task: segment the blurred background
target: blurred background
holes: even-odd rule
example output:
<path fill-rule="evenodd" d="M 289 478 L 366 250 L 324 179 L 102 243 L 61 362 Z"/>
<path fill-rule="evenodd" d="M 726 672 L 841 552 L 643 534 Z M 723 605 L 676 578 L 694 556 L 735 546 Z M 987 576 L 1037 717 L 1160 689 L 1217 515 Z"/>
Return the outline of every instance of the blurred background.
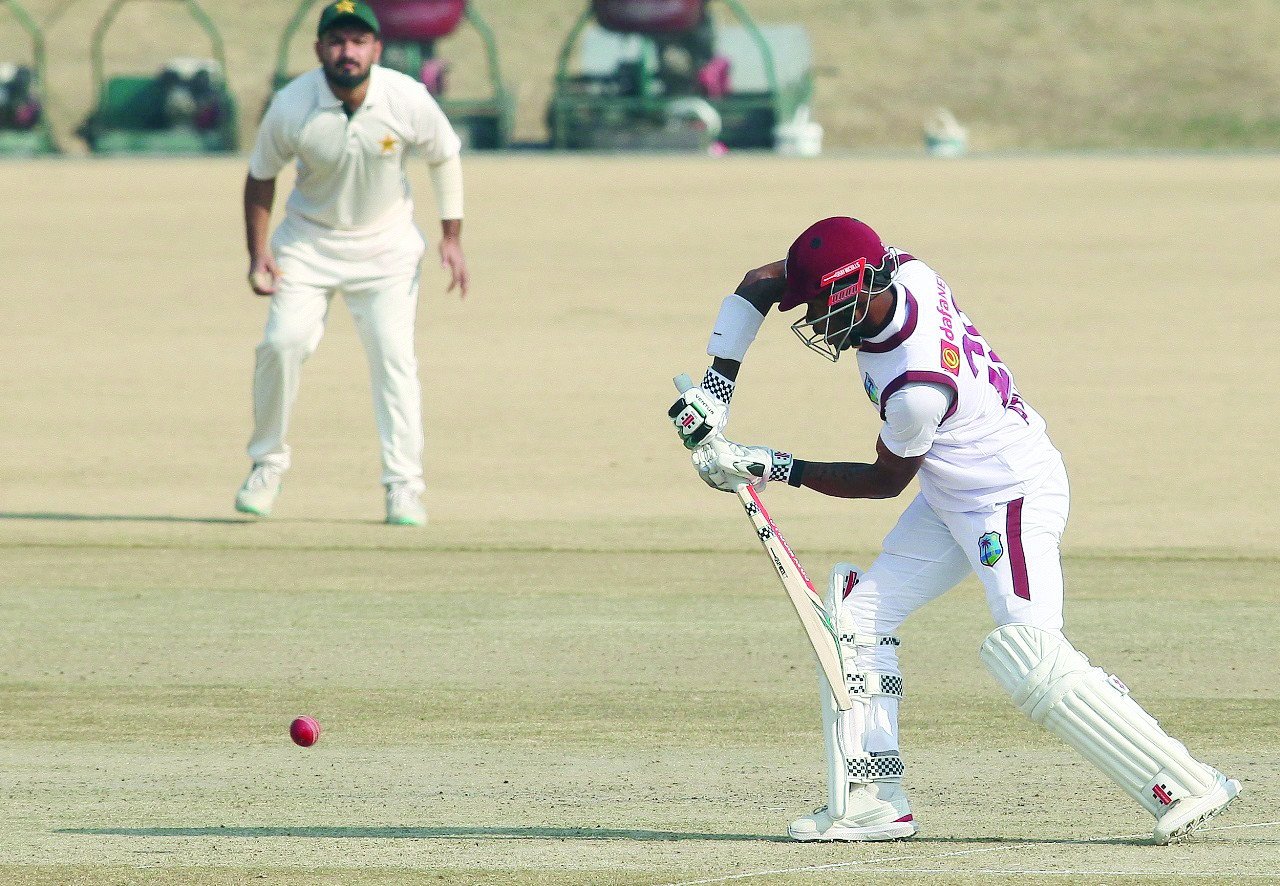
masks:
<path fill-rule="evenodd" d="M 387 62 L 427 81 L 457 119 L 480 114 L 472 145 L 548 145 L 631 149 L 778 146 L 780 124 L 783 150 L 922 150 L 929 128 L 934 149 L 1276 149 L 1280 139 L 1280 6 L 1269 0 L 1090 0 L 949 2 L 945 0 L 712 0 L 575 0 L 379 0 L 388 40 Z M 102 101 L 106 83 L 95 83 L 94 52 L 101 52 L 101 78 L 158 77 L 170 59 L 185 59 L 169 77 L 224 79 L 241 149 L 248 145 L 277 73 L 296 74 L 310 66 L 314 24 L 321 6 L 316 0 L 131 0 L 0 0 L 0 79 L 13 99 L 15 66 L 40 74 L 32 40 L 43 40 L 45 82 L 35 84 L 52 137 L 67 153 L 87 150 L 77 132 Z M 161 116 L 137 107 L 116 114 L 128 123 L 160 127 Z M 159 91 L 130 99 L 126 83 L 112 100 L 157 103 Z M 11 108 L 0 116 L 0 128 L 18 126 Z M 184 140 L 171 139 L 157 149 L 179 151 Z M 108 135 L 103 151 L 126 148 Z M 225 148 L 229 140 L 207 139 L 202 144 Z"/>

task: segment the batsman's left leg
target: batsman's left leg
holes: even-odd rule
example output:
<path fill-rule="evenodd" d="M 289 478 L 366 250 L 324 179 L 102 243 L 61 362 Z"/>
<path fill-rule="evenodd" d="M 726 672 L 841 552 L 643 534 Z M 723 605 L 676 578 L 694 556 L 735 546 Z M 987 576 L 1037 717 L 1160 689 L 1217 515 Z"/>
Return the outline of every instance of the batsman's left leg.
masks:
<path fill-rule="evenodd" d="M 884 551 L 864 576 L 847 563 L 834 567 L 829 583 L 827 604 L 838 628 L 847 688 L 855 703 L 852 711 L 838 712 L 826 681 L 820 676 L 823 725 L 828 764 L 828 805 L 791 823 L 789 832 L 794 839 L 858 841 L 899 839 L 916 833 L 916 824 L 901 783 L 905 769 L 898 747 L 898 708 L 903 695 L 902 676 L 898 666 L 896 629 L 911 612 L 957 584 L 971 569 L 938 515 L 918 496 L 885 539 Z"/>

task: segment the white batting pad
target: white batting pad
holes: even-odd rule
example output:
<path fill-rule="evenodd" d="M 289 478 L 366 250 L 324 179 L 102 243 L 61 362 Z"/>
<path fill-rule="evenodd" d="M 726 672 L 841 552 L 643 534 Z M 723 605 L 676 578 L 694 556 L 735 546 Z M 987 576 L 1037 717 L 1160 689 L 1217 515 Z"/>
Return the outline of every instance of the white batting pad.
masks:
<path fill-rule="evenodd" d="M 891 720 L 891 731 L 896 735 L 896 703 L 902 696 L 902 680 L 900 676 L 857 670 L 856 662 L 857 646 L 898 646 L 897 637 L 851 633 L 842 626 L 841 615 L 842 601 L 857 580 L 860 570 L 849 563 L 839 563 L 832 569 L 825 603 L 833 621 L 837 626 L 846 684 L 855 703 L 850 711 L 838 711 L 825 677 L 819 668 L 819 687 L 824 737 L 828 766 L 828 807 L 832 817 L 838 820 L 846 815 L 850 784 L 864 784 L 884 779 L 898 779 L 903 775 L 904 766 L 898 750 L 869 752 L 866 748 L 866 735 L 879 724 L 881 728 Z"/>
<path fill-rule="evenodd" d="M 980 650 L 981 660 L 1028 717 L 1068 743 L 1157 818 L 1177 800 L 1206 793 L 1215 785 L 1216 772 L 1193 758 L 1183 745 L 1167 734 L 1150 715 L 1128 695 L 1128 688 L 1117 678 L 1089 665 L 1088 659 L 1061 636 L 1029 625 L 1010 624 L 998 628 L 987 637 Z"/>

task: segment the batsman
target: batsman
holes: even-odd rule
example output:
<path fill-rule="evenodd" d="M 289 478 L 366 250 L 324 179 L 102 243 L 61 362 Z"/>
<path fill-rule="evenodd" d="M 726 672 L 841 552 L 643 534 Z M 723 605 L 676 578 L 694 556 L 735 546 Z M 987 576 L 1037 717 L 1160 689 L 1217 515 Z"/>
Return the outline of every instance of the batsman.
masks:
<path fill-rule="evenodd" d="M 727 492 L 745 483 L 760 491 L 770 482 L 842 498 L 896 498 L 917 478 L 920 492 L 907 506 L 868 571 L 837 563 L 830 575 L 826 605 L 833 621 L 852 709 L 839 710 L 827 679 L 819 675 L 829 785 L 827 805 L 790 823 L 789 835 L 798 841 L 868 841 L 910 838 L 918 828 L 902 783 L 905 769 L 899 746 L 898 713 L 904 694 L 896 631 L 910 614 L 976 571 L 997 627 L 982 643 L 979 657 L 1024 714 L 1073 747 L 1155 817 L 1154 842 L 1176 842 L 1227 807 L 1241 791 L 1240 783 L 1198 760 L 1135 701 L 1121 680 L 1092 665 L 1063 634 L 1063 584 L 1059 543 L 1069 515 L 1069 487 L 1062 458 L 1047 435 L 1045 422 L 1017 389 L 1012 373 L 960 307 L 947 283 L 926 263 L 885 243 L 871 227 L 853 218 L 835 217 L 815 222 L 792 243 L 785 259 L 754 269 L 722 303 L 707 349 L 713 361 L 701 384 L 683 393 L 669 412 L 703 482 Z M 741 362 L 772 307 L 805 312 L 791 327 L 805 345 L 833 362 L 853 350 L 864 394 L 883 422 L 870 463 L 808 461 L 768 447 L 738 445 L 723 436 Z"/>

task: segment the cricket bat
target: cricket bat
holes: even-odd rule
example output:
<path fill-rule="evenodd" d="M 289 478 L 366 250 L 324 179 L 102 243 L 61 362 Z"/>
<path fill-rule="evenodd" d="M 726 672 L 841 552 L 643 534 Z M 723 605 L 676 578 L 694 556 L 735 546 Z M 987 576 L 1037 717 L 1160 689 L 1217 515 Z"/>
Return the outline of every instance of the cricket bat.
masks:
<path fill-rule="evenodd" d="M 760 542 L 771 560 L 817 659 L 818 664 L 832 691 L 837 707 L 842 711 L 851 709 L 853 705 L 846 682 L 837 634 L 837 628 L 801 564 L 755 490 L 750 484 L 745 482 L 737 486 L 736 493 Z M 673 380 L 681 394 L 694 385 L 688 375 L 680 375 Z"/>

